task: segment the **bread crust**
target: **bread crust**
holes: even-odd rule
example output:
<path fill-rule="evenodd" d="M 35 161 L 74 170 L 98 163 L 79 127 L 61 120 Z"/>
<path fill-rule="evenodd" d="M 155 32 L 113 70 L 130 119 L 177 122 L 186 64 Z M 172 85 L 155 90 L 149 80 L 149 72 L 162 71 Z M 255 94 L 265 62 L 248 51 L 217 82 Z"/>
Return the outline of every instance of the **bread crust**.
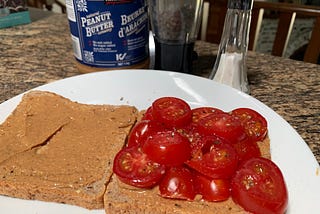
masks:
<path fill-rule="evenodd" d="M 226 201 L 214 203 L 215 202 L 208 202 L 200 200 L 190 201 L 167 199 L 161 197 L 158 192 L 158 188 L 156 187 L 150 190 L 144 190 L 130 189 L 122 188 L 119 180 L 113 175 L 111 182 L 108 184 L 107 189 L 105 196 L 105 210 L 107 214 L 137 214 L 144 213 L 161 214 L 165 213 L 198 214 L 213 213 L 217 214 L 234 213 L 245 213 L 242 208 L 237 205 L 230 199 Z"/>

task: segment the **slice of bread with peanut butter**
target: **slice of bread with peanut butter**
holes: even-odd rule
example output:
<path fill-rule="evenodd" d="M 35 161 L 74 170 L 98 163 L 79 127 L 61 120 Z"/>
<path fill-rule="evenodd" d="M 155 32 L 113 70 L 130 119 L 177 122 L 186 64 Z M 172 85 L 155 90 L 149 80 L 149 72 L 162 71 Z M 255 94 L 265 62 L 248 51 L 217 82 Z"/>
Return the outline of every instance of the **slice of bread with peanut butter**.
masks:
<path fill-rule="evenodd" d="M 64 203 L 81 206 L 90 209 L 103 209 L 103 198 L 107 184 L 112 176 L 112 165 L 114 156 L 122 147 L 129 131 L 136 120 L 138 113 L 137 108 L 130 106 L 96 105 L 89 105 L 73 102 L 54 93 L 37 91 L 33 91 L 24 95 L 20 103 L 13 112 L 0 127 L 0 194 L 14 197 Z"/>

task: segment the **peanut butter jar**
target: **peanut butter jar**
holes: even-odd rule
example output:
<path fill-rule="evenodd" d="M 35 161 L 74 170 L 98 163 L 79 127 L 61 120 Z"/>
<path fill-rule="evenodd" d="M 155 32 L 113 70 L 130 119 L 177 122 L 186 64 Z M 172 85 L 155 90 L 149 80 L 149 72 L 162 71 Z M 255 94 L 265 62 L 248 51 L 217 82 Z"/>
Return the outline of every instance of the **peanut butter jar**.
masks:
<path fill-rule="evenodd" d="M 141 0 L 67 0 L 66 4 L 74 56 L 76 61 L 76 65 L 80 72 L 84 73 L 107 70 L 123 69 L 136 68 L 134 69 L 145 68 L 149 68 L 149 33 L 148 10 L 146 1 Z"/>

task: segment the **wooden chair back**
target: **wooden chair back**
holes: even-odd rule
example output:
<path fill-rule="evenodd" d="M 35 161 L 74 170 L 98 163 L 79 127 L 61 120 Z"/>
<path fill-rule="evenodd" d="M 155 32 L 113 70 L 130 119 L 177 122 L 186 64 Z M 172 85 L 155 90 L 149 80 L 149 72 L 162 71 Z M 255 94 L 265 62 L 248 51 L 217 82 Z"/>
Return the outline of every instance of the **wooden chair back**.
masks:
<path fill-rule="evenodd" d="M 302 17 L 307 17 L 314 18 L 315 21 L 309 42 L 306 49 L 304 56 L 303 61 L 317 64 L 320 52 L 320 7 L 301 5 L 289 3 L 270 2 L 262 1 L 254 1 L 252 13 L 251 25 L 250 29 L 249 40 L 249 50 L 255 50 L 259 36 L 261 25 L 264 15 L 266 11 L 273 12 L 278 19 L 279 19 L 276 33 L 274 43 L 273 41 L 272 55 L 279 56 L 283 56 L 285 52 L 292 30 L 295 19 L 299 16 Z"/>
<path fill-rule="evenodd" d="M 259 36 L 262 22 L 262 20 L 268 12 L 272 11 L 273 13 L 279 21 L 271 54 L 277 56 L 283 56 L 287 47 L 295 18 L 300 16 L 314 18 L 315 21 L 311 37 L 304 55 L 303 61 L 307 62 L 316 63 L 318 62 L 320 51 L 320 7 L 312 6 L 308 6 L 289 3 L 281 3 L 261 1 L 254 0 L 249 38 L 249 44 L 248 49 L 255 51 Z M 221 36 L 225 17 L 227 9 L 227 0 L 205 0 L 203 15 L 203 19 L 200 38 L 206 41 L 216 43 L 220 43 Z"/>
<path fill-rule="evenodd" d="M 203 14 L 200 37 L 201 39 L 202 40 L 218 44 L 220 41 L 223 29 L 223 28 L 225 17 L 227 10 L 227 4 L 228 0 L 204 0 L 203 13 Z"/>

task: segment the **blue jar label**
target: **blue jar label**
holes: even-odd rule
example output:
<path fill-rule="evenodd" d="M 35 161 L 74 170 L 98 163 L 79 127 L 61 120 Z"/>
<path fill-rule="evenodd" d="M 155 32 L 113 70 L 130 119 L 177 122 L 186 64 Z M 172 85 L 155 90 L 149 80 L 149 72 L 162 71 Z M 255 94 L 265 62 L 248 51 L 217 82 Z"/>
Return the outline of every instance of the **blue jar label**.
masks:
<path fill-rule="evenodd" d="M 135 65 L 147 59 L 149 55 L 149 33 L 147 5 L 144 0 L 66 0 L 67 11 L 74 53 L 77 60 L 83 64 L 91 66 L 111 68 Z"/>

